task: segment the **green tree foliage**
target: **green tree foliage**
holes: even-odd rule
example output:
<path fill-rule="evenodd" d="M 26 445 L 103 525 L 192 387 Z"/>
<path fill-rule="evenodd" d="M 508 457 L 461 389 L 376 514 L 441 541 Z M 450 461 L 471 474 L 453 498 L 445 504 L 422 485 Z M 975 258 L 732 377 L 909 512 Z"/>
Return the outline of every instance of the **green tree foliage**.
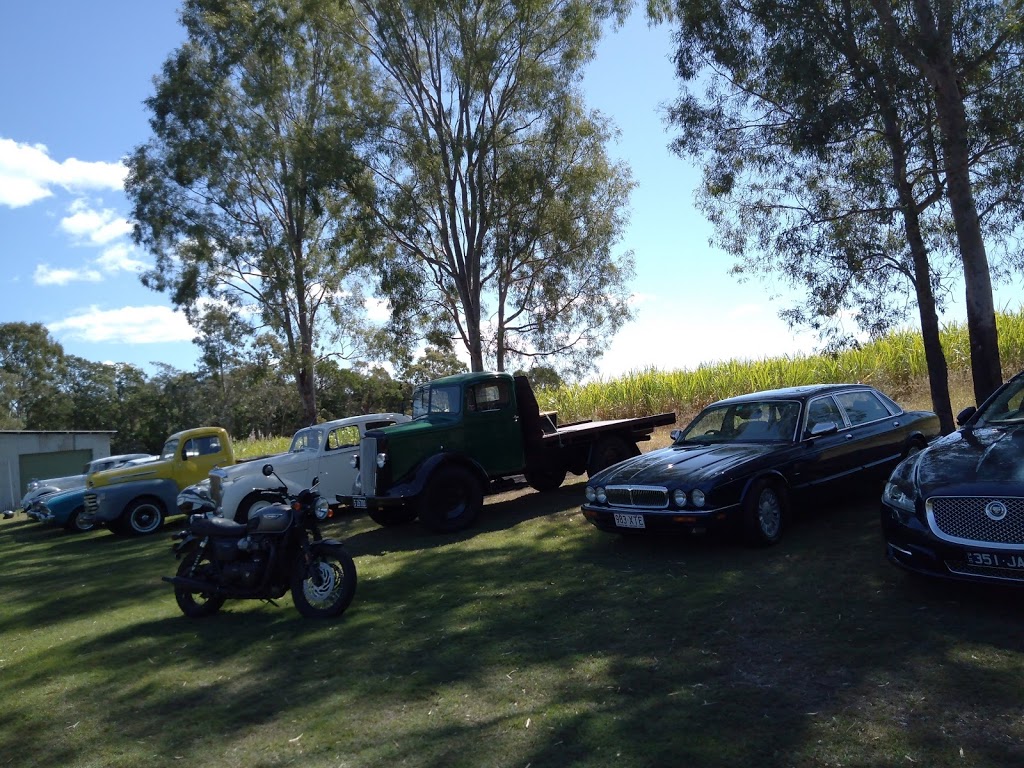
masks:
<path fill-rule="evenodd" d="M 147 100 L 153 137 L 128 158 L 127 192 L 133 204 L 136 241 L 156 255 L 156 266 L 141 277 L 145 285 L 168 293 L 200 330 L 206 365 L 223 366 L 225 350 L 214 341 L 213 327 L 223 328 L 226 315 L 237 328 L 270 331 L 281 341 L 281 363 L 296 383 L 306 420 L 316 419 L 315 361 L 326 354 L 352 355 L 367 339 L 361 285 L 355 254 L 363 244 L 358 198 L 366 187 L 355 149 L 369 120 L 358 105 L 374 103 L 363 66 L 351 44 L 351 20 L 345 17 L 346 7 L 329 0 L 185 0 L 181 17 L 189 39 L 169 57 L 156 81 L 156 94 Z"/>
<path fill-rule="evenodd" d="M 832 5 L 802 1 L 744 5 L 731 2 L 700 3 L 684 0 L 675 6 L 680 28 L 677 70 L 683 81 L 705 84 L 704 94 L 683 93 L 669 114 L 682 133 L 674 146 L 679 153 L 706 158 L 705 183 L 697 198 L 716 227 L 717 240 L 740 261 L 735 271 L 777 272 L 807 290 L 806 303 L 783 314 L 793 321 L 818 327 L 852 309 L 861 326 L 876 337 L 905 316 L 907 283 L 917 301 L 931 376 L 933 401 L 947 431 L 952 423 L 937 313 L 947 261 L 954 253 L 968 261 L 949 226 L 939 127 L 929 86 L 890 43 L 872 7 L 866 3 Z M 978 152 L 975 166 L 1006 162 L 996 152 Z M 993 231 L 1005 221 L 1010 208 L 991 208 Z"/>
<path fill-rule="evenodd" d="M 585 110 L 578 88 L 583 66 L 592 58 L 603 20 L 626 9 L 627 3 L 595 3 L 578 0 L 468 0 L 416 3 L 399 0 L 353 0 L 392 118 L 378 126 L 375 149 L 368 157 L 380 193 L 374 210 L 393 247 L 381 270 L 381 291 L 390 297 L 396 327 L 450 335 L 465 344 L 473 371 L 490 364 L 502 371 L 511 359 L 543 357 L 578 372 L 590 367 L 608 339 L 629 316 L 627 284 L 632 274 L 632 255 L 613 253 L 625 222 L 626 203 L 633 184 L 626 166 L 610 161 L 604 149 L 612 135 L 605 117 Z"/>
<path fill-rule="evenodd" d="M 44 419 L 46 411 L 53 406 L 53 401 L 57 394 L 57 388 L 66 367 L 65 354 L 60 344 L 54 341 L 43 324 L 15 322 L 0 325 L 0 396 L 2 400 L 0 411 L 0 422 L 8 429 L 29 428 Z"/>

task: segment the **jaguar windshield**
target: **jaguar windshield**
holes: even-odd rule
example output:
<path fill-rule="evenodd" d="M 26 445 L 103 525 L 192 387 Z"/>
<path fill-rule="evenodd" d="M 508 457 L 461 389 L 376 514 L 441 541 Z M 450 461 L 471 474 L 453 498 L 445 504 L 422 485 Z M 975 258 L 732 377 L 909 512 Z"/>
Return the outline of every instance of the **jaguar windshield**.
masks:
<path fill-rule="evenodd" d="M 801 405 L 794 401 L 754 401 L 710 406 L 701 413 L 682 434 L 678 442 L 726 443 L 733 442 L 791 442 L 795 440 Z"/>

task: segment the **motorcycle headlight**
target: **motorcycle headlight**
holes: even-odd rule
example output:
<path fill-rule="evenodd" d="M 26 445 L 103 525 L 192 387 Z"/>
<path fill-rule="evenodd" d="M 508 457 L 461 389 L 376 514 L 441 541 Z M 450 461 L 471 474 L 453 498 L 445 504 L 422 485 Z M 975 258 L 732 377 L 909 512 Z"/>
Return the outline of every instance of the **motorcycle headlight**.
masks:
<path fill-rule="evenodd" d="M 319 498 L 316 503 L 314 511 L 314 514 L 317 519 L 321 521 L 325 520 L 330 517 L 330 507 L 328 501 L 324 498 Z"/>

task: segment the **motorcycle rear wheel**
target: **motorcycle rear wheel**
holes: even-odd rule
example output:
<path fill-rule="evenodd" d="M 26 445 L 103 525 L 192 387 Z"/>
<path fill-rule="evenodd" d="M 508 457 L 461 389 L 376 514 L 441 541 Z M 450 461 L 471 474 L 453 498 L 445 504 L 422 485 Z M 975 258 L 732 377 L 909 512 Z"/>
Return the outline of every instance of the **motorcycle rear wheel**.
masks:
<path fill-rule="evenodd" d="M 306 618 L 330 618 L 340 616 L 351 603 L 355 593 L 357 578 L 354 560 L 343 547 L 336 545 L 321 545 L 314 549 L 312 562 L 307 565 L 302 557 L 297 558 L 293 568 L 291 583 L 292 600 L 299 613 Z"/>
<path fill-rule="evenodd" d="M 175 586 L 175 593 L 176 602 L 184 615 L 190 618 L 202 618 L 216 614 L 224 604 L 226 597 L 190 591 L 186 588 Z M 177 576 L 181 577 L 202 579 L 206 577 L 209 569 L 210 559 L 205 551 L 197 549 L 189 553 L 182 561 L 177 571 Z"/>

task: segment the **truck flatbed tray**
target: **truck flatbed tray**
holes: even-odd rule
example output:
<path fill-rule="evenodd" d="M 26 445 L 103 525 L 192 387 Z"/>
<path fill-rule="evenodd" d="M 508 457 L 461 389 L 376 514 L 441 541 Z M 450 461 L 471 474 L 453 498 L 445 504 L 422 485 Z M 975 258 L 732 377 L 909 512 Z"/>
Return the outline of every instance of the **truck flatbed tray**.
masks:
<path fill-rule="evenodd" d="M 656 427 L 670 425 L 676 423 L 676 414 L 671 412 L 643 417 L 581 422 L 558 427 L 555 432 L 543 434 L 543 441 L 565 442 L 580 436 L 589 436 L 599 432 L 628 430 L 632 434 L 650 434 Z"/>

